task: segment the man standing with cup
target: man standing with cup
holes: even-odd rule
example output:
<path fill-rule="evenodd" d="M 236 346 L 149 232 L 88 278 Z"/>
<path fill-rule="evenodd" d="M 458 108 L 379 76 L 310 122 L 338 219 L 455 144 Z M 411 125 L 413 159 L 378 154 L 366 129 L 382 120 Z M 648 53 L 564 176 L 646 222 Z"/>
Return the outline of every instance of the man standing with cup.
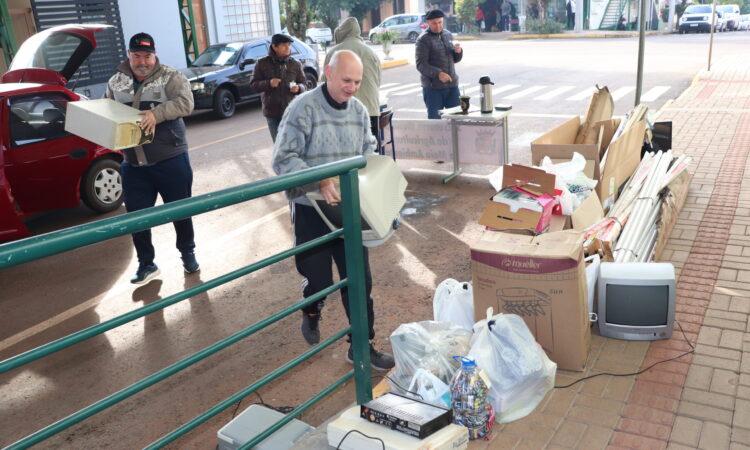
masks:
<path fill-rule="evenodd" d="M 416 61 L 417 69 L 421 75 L 421 82 L 423 90 L 423 98 L 428 111 L 428 119 L 439 119 L 438 110 L 458 106 L 459 101 L 458 77 L 455 71 L 455 64 L 461 60 L 463 55 L 460 44 L 454 41 L 452 34 L 448 31 L 443 29 L 444 21 L 444 14 L 439 8 L 428 12 L 425 17 L 429 27 L 418 38 L 416 44 Z"/>
<path fill-rule="evenodd" d="M 305 91 L 305 75 L 301 63 L 294 58 L 290 58 L 292 38 L 283 34 L 274 34 L 269 47 L 268 56 L 259 59 L 256 63 L 251 80 L 250 85 L 253 90 L 261 93 L 262 113 L 266 118 L 272 139 L 275 143 L 280 122 L 284 112 L 295 96 Z"/>

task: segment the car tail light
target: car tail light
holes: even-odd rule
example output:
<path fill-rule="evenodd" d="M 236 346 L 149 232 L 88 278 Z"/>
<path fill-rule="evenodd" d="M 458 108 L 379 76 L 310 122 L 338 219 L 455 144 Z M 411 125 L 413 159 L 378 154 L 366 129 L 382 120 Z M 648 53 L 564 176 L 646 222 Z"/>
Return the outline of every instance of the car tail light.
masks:
<path fill-rule="evenodd" d="M 428 27 L 426 23 L 424 22 L 422 22 L 419 24 L 419 28 L 422 29 L 426 29 Z"/>

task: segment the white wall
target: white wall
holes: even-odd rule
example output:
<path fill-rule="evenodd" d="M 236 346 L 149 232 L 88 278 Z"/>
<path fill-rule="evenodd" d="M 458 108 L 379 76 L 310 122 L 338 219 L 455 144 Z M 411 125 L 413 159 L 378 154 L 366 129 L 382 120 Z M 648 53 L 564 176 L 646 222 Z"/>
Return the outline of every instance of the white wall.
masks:
<path fill-rule="evenodd" d="M 119 6 L 126 49 L 131 36 L 140 32 L 146 32 L 154 38 L 156 49 L 160 62 L 176 68 L 182 68 L 187 67 L 179 15 L 178 2 L 161 0 L 148 2 L 148 8 L 144 8 L 143 1 L 119 0 Z"/>

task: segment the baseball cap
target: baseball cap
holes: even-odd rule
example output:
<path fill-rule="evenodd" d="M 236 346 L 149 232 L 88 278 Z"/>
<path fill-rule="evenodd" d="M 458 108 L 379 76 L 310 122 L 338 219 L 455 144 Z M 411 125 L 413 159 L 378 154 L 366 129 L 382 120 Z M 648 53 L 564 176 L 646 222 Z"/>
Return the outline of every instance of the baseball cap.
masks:
<path fill-rule="evenodd" d="M 131 52 L 138 51 L 147 51 L 145 52 L 155 53 L 155 45 L 152 36 L 146 33 L 142 32 L 136 34 L 132 36 L 129 42 L 129 49 Z"/>
<path fill-rule="evenodd" d="M 425 19 L 426 20 L 441 18 L 445 17 L 445 14 L 439 9 L 435 9 L 430 11 L 426 14 Z"/>
<path fill-rule="evenodd" d="M 291 42 L 293 42 L 292 38 L 284 34 L 278 33 L 280 34 L 274 34 L 272 37 L 271 44 L 274 45 L 278 45 L 282 43 Z"/>

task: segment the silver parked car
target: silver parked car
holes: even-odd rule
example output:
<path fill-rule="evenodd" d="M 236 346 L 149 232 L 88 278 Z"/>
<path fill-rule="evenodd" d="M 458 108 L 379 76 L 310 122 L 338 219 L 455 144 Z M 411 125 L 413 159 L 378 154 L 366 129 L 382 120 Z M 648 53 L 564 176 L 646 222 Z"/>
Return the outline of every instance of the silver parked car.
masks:
<path fill-rule="evenodd" d="M 428 28 L 424 15 L 412 14 L 398 14 L 387 18 L 380 24 L 370 30 L 369 35 L 369 40 L 372 41 L 374 35 L 382 33 L 386 29 L 390 29 L 398 32 L 400 40 L 407 40 L 412 42 L 416 42 L 417 37 Z"/>

